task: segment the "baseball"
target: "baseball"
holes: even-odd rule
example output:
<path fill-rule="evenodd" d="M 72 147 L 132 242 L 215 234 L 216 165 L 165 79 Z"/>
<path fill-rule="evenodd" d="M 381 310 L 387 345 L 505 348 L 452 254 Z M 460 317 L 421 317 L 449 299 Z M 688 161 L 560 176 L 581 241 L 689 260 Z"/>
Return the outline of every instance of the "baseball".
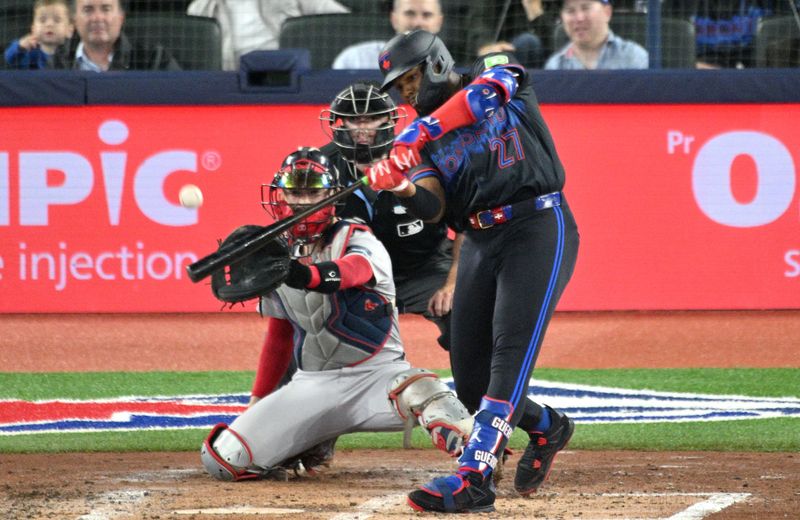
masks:
<path fill-rule="evenodd" d="M 182 206 L 188 208 L 197 208 L 201 206 L 203 202 L 203 194 L 198 186 L 191 184 L 187 184 L 182 187 L 179 192 L 179 201 Z"/>

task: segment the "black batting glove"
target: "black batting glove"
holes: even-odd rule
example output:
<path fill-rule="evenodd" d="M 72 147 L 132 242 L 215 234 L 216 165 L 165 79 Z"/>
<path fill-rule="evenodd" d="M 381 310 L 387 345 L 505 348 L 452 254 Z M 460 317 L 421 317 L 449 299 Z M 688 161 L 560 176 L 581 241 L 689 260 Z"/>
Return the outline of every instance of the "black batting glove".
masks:
<path fill-rule="evenodd" d="M 312 275 L 309 267 L 300 263 L 299 261 L 292 259 L 289 265 L 289 272 L 284 282 L 287 286 L 298 289 L 306 289 L 311 280 Z"/>

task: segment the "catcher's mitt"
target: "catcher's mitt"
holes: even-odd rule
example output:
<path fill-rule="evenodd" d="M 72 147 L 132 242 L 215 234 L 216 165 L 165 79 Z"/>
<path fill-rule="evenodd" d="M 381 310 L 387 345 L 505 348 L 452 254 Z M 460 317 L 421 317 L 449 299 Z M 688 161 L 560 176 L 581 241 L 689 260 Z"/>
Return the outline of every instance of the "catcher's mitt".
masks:
<path fill-rule="evenodd" d="M 246 257 L 227 266 L 223 269 L 212 274 L 211 281 L 212 292 L 217 299 L 227 303 L 236 303 L 266 295 L 281 285 L 288 274 L 290 261 L 288 247 L 284 239 L 279 237 L 271 241 L 262 248 Z M 264 227 L 253 225 L 245 225 L 236 229 L 220 243 L 219 249 L 228 248 L 248 240 L 262 232 Z"/>

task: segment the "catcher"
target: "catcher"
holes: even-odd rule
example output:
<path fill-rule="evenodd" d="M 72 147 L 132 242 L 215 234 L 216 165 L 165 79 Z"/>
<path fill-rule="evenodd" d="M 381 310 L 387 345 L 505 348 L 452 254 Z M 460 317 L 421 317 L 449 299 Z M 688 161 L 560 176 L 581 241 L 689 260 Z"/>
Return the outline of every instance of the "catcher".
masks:
<path fill-rule="evenodd" d="M 222 423 L 214 427 L 201 447 L 201 460 L 208 473 L 221 480 L 234 481 L 264 477 L 321 443 L 346 433 L 361 431 L 399 431 L 415 420 L 428 431 L 435 446 L 452 455 L 459 452 L 474 421 L 452 392 L 432 372 L 413 368 L 405 360 L 398 330 L 398 314 L 394 306 L 395 290 L 388 252 L 364 224 L 337 218 L 335 206 L 326 206 L 289 229 L 287 243 L 277 241 L 212 277 L 212 289 L 216 297 L 229 303 L 260 296 L 259 313 L 270 318 L 252 394 L 259 398 L 229 426 Z M 325 155 L 315 148 L 302 148 L 287 156 L 268 189 L 266 202 L 276 220 L 288 217 L 344 188 L 337 170 Z M 290 382 L 273 391 L 293 356 L 298 368 Z M 220 247 L 258 231 L 253 226 L 237 229 Z"/>

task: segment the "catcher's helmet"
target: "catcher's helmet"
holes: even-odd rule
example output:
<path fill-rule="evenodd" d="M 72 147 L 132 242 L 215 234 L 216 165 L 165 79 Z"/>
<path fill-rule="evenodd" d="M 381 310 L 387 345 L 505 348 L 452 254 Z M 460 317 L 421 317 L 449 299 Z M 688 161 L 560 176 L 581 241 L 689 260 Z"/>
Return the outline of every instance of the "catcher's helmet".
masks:
<path fill-rule="evenodd" d="M 416 66 L 421 65 L 422 81 L 417 95 L 416 108 L 421 115 L 427 115 L 443 103 L 448 95 L 448 79 L 454 68 L 455 63 L 449 51 L 442 40 L 436 35 L 421 29 L 396 35 L 385 46 L 379 56 L 379 66 L 385 78 L 380 89 L 386 92 L 398 78 Z"/>
<path fill-rule="evenodd" d="M 280 169 L 275 175 L 271 183 L 262 186 L 262 206 L 277 220 L 284 219 L 343 188 L 338 171 L 326 155 L 318 149 L 309 147 L 301 147 L 285 158 Z M 306 243 L 315 242 L 332 223 L 335 215 L 335 205 L 331 204 L 317 211 L 293 226 L 289 231 L 290 238 Z M 286 192 L 293 193 L 293 197 L 302 193 L 312 199 L 316 199 L 311 202 L 291 203 L 286 197 Z"/>
<path fill-rule="evenodd" d="M 405 114 L 399 110 L 389 95 L 381 91 L 378 83 L 366 82 L 357 82 L 338 93 L 328 108 L 323 110 L 320 115 L 324 130 L 348 161 L 364 164 L 369 164 L 387 154 L 392 147 L 396 121 Z M 382 120 L 376 128 L 367 131 L 375 134 L 365 136 L 363 142 L 358 135 L 354 140 L 356 129 L 347 127 L 345 123 L 351 119 L 365 117 L 375 121 Z"/>

